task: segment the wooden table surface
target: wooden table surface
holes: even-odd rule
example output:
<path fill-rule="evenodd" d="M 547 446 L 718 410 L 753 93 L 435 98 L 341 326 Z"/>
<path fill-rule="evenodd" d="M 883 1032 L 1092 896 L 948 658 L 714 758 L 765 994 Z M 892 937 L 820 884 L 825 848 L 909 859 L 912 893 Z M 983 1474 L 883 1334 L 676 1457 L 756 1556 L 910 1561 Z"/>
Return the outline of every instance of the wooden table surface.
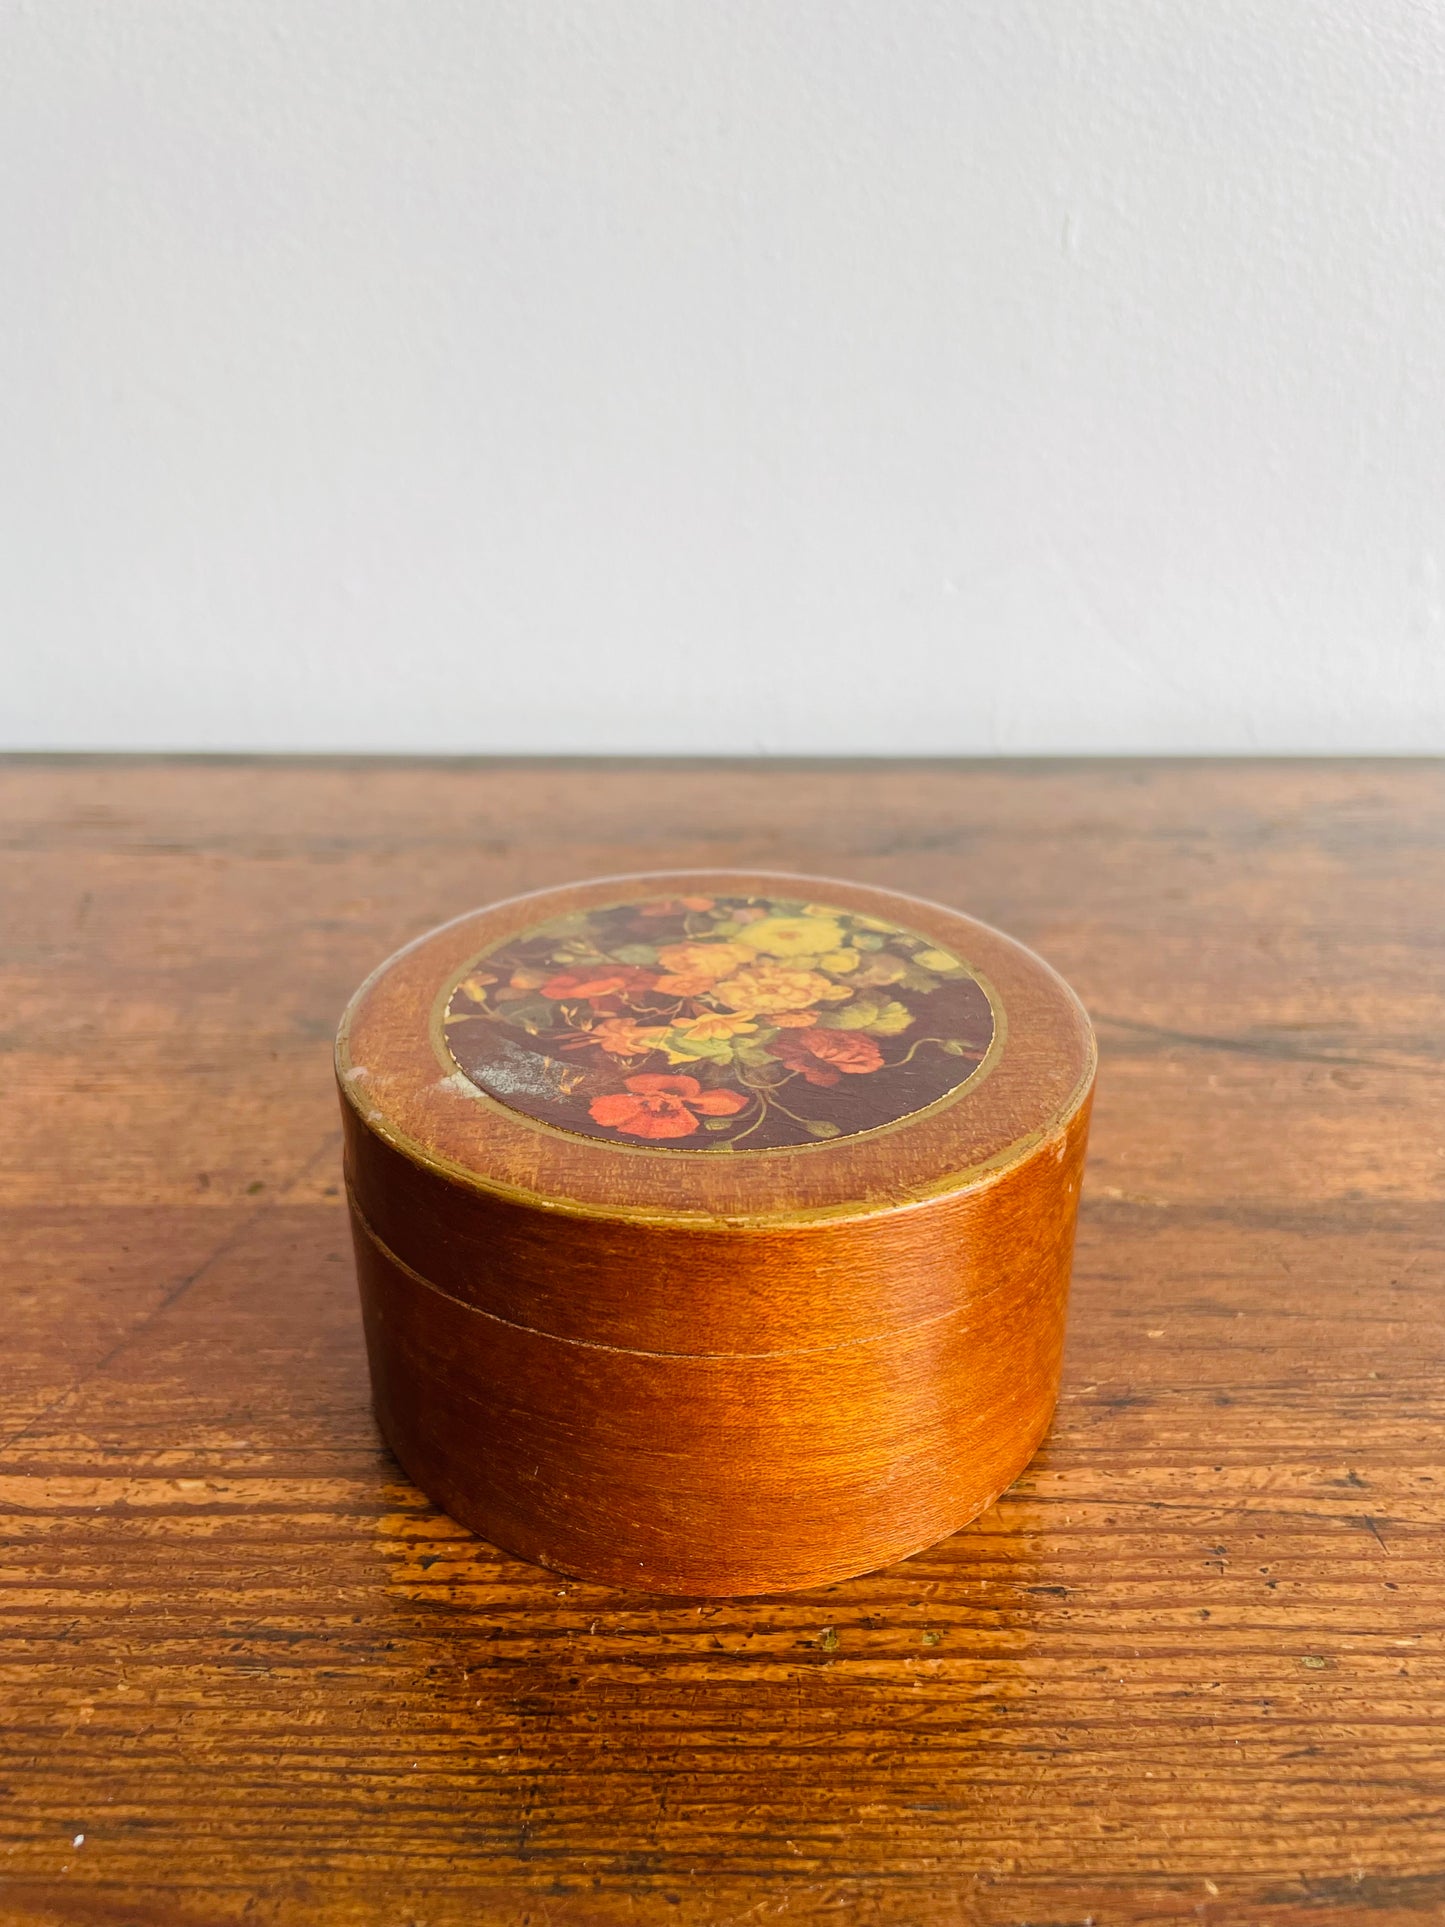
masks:
<path fill-rule="evenodd" d="M 1445 1104 L 1445 767 L 1423 763 L 663 764 L 20 760 L 2 763 L 4 1358 L 0 1403 L 4 1658 L 0 1682 L 0 1921 L 74 1927 L 700 1923 L 1013 1923 L 1408 1924 L 1445 1920 Z M 398 942 L 470 905 L 518 890 L 617 870 L 719 863 L 795 868 L 892 885 L 957 904 L 1036 945 L 1077 987 L 1098 1023 L 1102 1060 L 1061 1407 L 1044 1451 L 991 1514 L 900 1567 L 810 1594 L 707 1605 L 565 1582 L 500 1555 L 435 1512 L 401 1476 L 374 1432 L 342 1209 L 329 1041 L 353 983 Z"/>

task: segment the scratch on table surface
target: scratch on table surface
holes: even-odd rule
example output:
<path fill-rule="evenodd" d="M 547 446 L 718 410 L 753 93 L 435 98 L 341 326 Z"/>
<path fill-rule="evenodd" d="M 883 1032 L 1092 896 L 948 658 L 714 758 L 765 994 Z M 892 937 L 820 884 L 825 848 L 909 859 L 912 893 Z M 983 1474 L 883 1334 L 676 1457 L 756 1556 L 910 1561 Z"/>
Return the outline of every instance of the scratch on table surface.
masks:
<path fill-rule="evenodd" d="M 59 1413 L 177 1303 L 214 1265 L 238 1247 L 264 1216 L 274 1208 L 274 1196 L 259 1204 L 164 1296 L 64 1390 L 0 1444 L 0 1458 L 13 1449 L 51 1417 Z M 325 1141 L 277 1189 L 277 1196 L 305 1181 L 324 1157 L 335 1154 L 335 1134 L 329 1132 Z"/>

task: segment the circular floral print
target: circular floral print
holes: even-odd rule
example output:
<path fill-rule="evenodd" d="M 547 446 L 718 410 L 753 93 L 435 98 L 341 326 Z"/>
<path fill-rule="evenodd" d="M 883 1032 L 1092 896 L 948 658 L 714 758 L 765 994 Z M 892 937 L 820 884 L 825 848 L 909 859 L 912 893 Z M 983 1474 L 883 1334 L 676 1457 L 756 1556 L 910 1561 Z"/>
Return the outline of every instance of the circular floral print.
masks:
<path fill-rule="evenodd" d="M 445 1038 L 459 1069 L 484 1092 L 535 1119 L 590 1137 L 638 1146 L 726 1152 L 799 1146 L 876 1129 L 925 1108 L 956 1089 L 976 1070 L 993 1041 L 994 1019 L 988 996 L 963 962 L 928 938 L 868 916 L 815 903 L 770 897 L 700 896 L 636 901 L 559 916 L 510 939 L 472 964 L 449 997 Z"/>

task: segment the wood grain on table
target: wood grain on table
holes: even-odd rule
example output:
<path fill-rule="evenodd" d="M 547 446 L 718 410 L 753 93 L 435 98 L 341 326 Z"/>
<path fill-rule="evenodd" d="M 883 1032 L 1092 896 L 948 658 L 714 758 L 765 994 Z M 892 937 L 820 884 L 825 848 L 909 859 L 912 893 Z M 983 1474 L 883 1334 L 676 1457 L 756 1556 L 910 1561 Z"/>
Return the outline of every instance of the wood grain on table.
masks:
<path fill-rule="evenodd" d="M 3 1304 L 0 1383 L 0 1922 L 51 1927 L 410 1927 L 804 1922 L 1383 1927 L 1445 1920 L 1445 939 L 1445 766 L 1427 763 L 637 764 L 18 760 L 0 763 Z M 569 1583 L 500 1555 L 427 1506 L 381 1448 L 372 1420 L 342 1205 L 330 1046 L 337 1014 L 359 977 L 400 941 L 480 901 L 590 874 L 745 864 L 852 877 L 949 901 L 1033 944 L 1076 986 L 1097 1022 L 1102 1053 L 1061 1407 L 1044 1450 L 999 1505 L 959 1536 L 891 1570 L 804 1595 L 700 1605 Z"/>

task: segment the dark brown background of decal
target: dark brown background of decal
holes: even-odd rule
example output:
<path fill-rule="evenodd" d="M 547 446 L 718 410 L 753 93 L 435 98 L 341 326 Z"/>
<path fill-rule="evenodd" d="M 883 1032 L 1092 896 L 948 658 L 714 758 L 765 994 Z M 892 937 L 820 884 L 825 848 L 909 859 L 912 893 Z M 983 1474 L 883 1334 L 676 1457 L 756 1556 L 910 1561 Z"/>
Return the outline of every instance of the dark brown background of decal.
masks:
<path fill-rule="evenodd" d="M 0 762 L 0 991 L 5 1017 L 0 1379 L 0 1918 L 30 1927 L 654 1927 L 654 1923 L 911 1927 L 1435 1927 L 1445 1907 L 1445 1270 L 1438 1115 L 1445 1014 L 1445 768 L 1413 762 L 757 766 Z M 1089 1003 L 1103 1045 L 1061 1408 L 1040 1457 L 976 1526 L 897 1569 L 814 1594 L 702 1608 L 555 1581 L 459 1531 L 399 1478 L 373 1427 L 339 1180 L 331 1049 L 338 1010 L 375 959 L 458 907 L 588 873 L 782 861 L 958 902 L 1043 950 Z"/>

